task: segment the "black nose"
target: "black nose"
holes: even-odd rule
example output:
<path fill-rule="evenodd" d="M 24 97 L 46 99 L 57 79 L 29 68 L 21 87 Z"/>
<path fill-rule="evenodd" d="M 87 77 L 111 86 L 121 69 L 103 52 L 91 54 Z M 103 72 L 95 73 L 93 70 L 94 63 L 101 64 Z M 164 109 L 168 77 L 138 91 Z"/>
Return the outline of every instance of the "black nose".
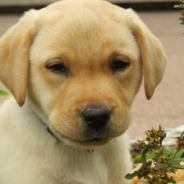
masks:
<path fill-rule="evenodd" d="M 110 110 L 105 106 L 89 106 L 85 108 L 81 114 L 82 120 L 83 120 L 85 124 L 86 123 L 88 127 L 95 128 L 93 129 L 98 130 L 100 128 L 104 127 L 109 122 L 111 114 Z"/>

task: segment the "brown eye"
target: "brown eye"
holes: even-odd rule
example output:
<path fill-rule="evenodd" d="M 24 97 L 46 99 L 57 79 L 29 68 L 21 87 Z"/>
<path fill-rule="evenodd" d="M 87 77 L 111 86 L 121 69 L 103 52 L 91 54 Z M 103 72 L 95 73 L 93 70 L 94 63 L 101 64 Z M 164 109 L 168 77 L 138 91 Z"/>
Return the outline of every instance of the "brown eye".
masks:
<path fill-rule="evenodd" d="M 67 73 L 67 70 L 64 64 L 62 63 L 58 63 L 52 62 L 47 66 L 47 70 L 48 69 L 53 72 L 56 73 L 61 74 L 59 73 L 63 74 Z"/>
<path fill-rule="evenodd" d="M 125 69 L 131 64 L 127 61 L 129 60 L 125 57 L 116 57 L 113 61 L 111 65 L 111 68 L 113 72 L 118 71 L 120 71 Z"/>

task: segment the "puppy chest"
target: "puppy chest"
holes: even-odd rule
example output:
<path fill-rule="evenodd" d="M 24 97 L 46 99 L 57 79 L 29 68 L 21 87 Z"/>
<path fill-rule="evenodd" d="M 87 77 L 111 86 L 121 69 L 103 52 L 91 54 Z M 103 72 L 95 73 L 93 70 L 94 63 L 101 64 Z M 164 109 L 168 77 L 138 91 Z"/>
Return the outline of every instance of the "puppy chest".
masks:
<path fill-rule="evenodd" d="M 84 153 L 75 153 L 72 155 L 71 153 L 66 155 L 61 155 L 60 159 L 55 159 L 53 163 L 53 168 L 49 168 L 52 170 L 51 175 L 53 178 L 57 178 L 58 181 L 62 181 L 64 179 L 71 181 L 79 182 L 81 184 L 107 184 L 107 167 L 105 161 L 102 157 L 103 156 L 96 154 L 98 153 L 87 151 L 82 152 Z"/>

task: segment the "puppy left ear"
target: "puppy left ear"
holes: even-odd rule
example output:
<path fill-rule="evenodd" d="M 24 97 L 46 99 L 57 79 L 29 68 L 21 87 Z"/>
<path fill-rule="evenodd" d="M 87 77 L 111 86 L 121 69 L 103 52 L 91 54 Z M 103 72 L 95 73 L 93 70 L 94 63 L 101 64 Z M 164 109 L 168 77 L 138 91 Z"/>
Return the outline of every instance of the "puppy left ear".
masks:
<path fill-rule="evenodd" d="M 27 72 L 28 68 L 29 52 L 30 47 L 33 40 L 36 34 L 37 30 L 35 25 L 34 25 L 36 17 L 36 10 L 32 10 L 28 12 L 19 20 L 20 21 L 16 24 L 5 33 L 0 40 L 0 79 L 4 84 L 12 93 L 17 101 L 17 102 L 21 107 L 24 103 L 26 94 L 27 82 Z"/>
<path fill-rule="evenodd" d="M 147 99 L 151 99 L 153 95 L 155 89 L 162 79 L 167 61 L 166 58 L 163 48 L 160 42 L 151 32 L 132 9 L 127 9 L 129 10 L 126 10 L 130 16 L 132 20 L 129 23 L 133 33 L 138 41 L 139 44 L 141 49 L 144 68 L 144 82 L 145 92 Z"/>

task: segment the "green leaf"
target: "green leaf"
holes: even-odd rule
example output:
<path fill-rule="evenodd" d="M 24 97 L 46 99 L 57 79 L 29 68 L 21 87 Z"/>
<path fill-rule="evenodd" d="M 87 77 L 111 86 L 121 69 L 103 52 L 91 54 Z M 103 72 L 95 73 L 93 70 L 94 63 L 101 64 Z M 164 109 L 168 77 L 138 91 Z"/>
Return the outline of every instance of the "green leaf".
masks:
<path fill-rule="evenodd" d="M 171 154 L 171 151 L 164 149 L 163 151 L 163 155 L 167 156 L 171 156 L 172 152 Z"/>
<path fill-rule="evenodd" d="M 180 137 L 184 142 L 184 130 L 180 136 Z"/>
<path fill-rule="evenodd" d="M 184 169 L 184 166 L 183 166 L 179 164 L 173 164 L 172 166 L 176 168 L 177 169 Z"/>
<path fill-rule="evenodd" d="M 179 24 L 184 25 L 184 21 Z"/>
<path fill-rule="evenodd" d="M 139 173 L 135 172 L 131 174 L 129 173 L 125 175 L 125 179 L 130 180 L 137 176 L 138 174 Z"/>
<path fill-rule="evenodd" d="M 154 184 L 153 181 L 150 180 L 149 182 L 148 180 L 149 184 Z"/>
<path fill-rule="evenodd" d="M 171 153 L 172 153 L 170 158 L 173 159 L 174 159 L 177 151 L 175 148 L 171 147 Z"/>
<path fill-rule="evenodd" d="M 9 95 L 10 95 L 8 92 L 1 90 L 0 91 L 0 96 Z"/>
<path fill-rule="evenodd" d="M 177 182 L 173 179 L 171 179 L 167 182 L 170 183 L 175 183 Z"/>
<path fill-rule="evenodd" d="M 172 165 L 174 163 L 181 163 L 179 162 L 184 161 L 184 158 L 180 158 L 178 159 L 172 159 L 171 161 Z"/>
<path fill-rule="evenodd" d="M 146 155 L 147 160 L 153 159 L 154 156 L 153 155 L 151 151 L 149 150 Z"/>
<path fill-rule="evenodd" d="M 182 6 L 180 5 L 174 5 L 174 8 L 182 8 Z"/>
<path fill-rule="evenodd" d="M 146 164 L 146 155 L 149 149 L 147 148 L 145 149 L 144 149 L 142 153 L 142 158 L 141 156 L 142 160 L 142 163 L 145 164 Z"/>
<path fill-rule="evenodd" d="M 177 159 L 181 157 L 184 152 L 184 149 L 182 149 L 179 151 L 178 152 L 175 156 L 174 159 Z"/>
<path fill-rule="evenodd" d="M 131 160 L 135 163 L 137 163 L 141 162 L 141 155 L 139 155 L 135 157 Z"/>
<path fill-rule="evenodd" d="M 166 168 L 167 172 L 174 173 L 175 173 L 175 171 L 173 167 L 172 168 L 172 164 L 171 166 Z"/>

